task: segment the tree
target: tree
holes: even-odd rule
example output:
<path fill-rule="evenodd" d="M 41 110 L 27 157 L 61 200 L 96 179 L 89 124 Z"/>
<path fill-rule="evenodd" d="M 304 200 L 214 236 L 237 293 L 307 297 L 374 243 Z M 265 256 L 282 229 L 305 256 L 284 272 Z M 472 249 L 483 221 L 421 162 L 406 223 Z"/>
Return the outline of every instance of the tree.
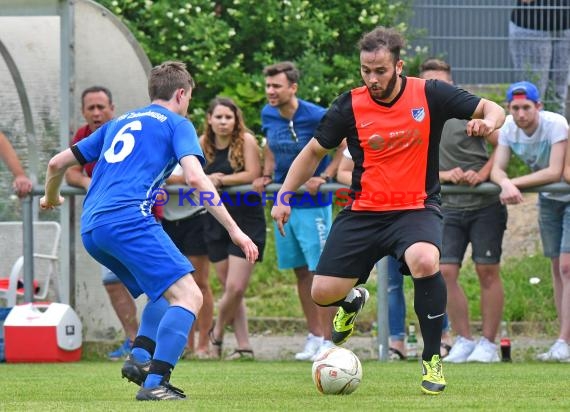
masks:
<path fill-rule="evenodd" d="M 379 25 L 396 27 L 406 34 L 406 18 L 410 10 L 410 0 L 225 0 L 214 1 L 202 0 L 102 0 L 98 1 L 120 18 L 131 30 L 154 64 L 167 60 L 181 60 L 187 64 L 198 85 L 193 95 L 191 118 L 199 128 L 209 101 L 218 94 L 232 97 L 243 110 L 247 125 L 257 134 L 261 133 L 259 113 L 265 101 L 262 70 L 265 65 L 284 60 L 295 61 L 302 73 L 298 95 L 327 107 L 336 96 L 360 83 L 359 66 L 356 44 L 361 35 Z"/>

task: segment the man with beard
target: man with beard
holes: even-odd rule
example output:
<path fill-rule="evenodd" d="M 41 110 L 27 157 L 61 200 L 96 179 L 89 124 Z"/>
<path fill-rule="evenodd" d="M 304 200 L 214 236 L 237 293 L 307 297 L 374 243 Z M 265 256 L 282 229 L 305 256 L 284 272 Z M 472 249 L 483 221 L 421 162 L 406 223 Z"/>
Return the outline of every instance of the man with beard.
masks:
<path fill-rule="evenodd" d="M 355 163 L 352 179 L 353 202 L 340 212 L 333 223 L 313 279 L 312 298 L 319 306 L 339 306 L 333 324 L 332 340 L 336 344 L 344 344 L 353 332 L 355 320 L 369 295 L 361 285 L 366 282 L 375 263 L 385 255 L 391 255 L 402 262 L 402 273 L 411 275 L 414 283 L 414 305 L 424 342 L 422 357 L 422 392 L 432 395 L 440 394 L 446 386 L 440 356 L 441 330 L 446 307 L 446 286 L 439 269 L 442 230 L 438 170 L 438 153 L 440 136 L 445 121 L 451 118 L 471 119 L 465 127 L 469 136 L 486 136 L 502 125 L 506 114 L 500 106 L 488 100 L 480 98 L 445 82 L 402 76 L 403 63 L 399 56 L 405 40 L 395 29 L 379 27 L 361 37 L 359 44 L 361 74 L 365 85 L 338 96 L 319 125 L 313 138 L 295 159 L 278 195 L 286 200 L 313 172 L 322 157 L 346 137 L 349 151 Z M 272 208 L 272 215 L 282 233 L 290 214 L 290 208 L 282 202 Z"/>

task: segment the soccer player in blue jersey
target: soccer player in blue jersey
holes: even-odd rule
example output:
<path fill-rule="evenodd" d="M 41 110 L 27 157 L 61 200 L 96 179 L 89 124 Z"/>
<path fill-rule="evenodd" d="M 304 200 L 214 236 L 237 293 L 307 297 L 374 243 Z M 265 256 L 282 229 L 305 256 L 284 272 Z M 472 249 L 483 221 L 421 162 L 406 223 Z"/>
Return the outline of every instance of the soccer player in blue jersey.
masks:
<path fill-rule="evenodd" d="M 46 178 L 45 195 L 40 201 L 41 209 L 51 209 L 62 204 L 64 200 L 59 190 L 66 169 L 72 165 L 98 161 L 84 203 L 81 223 L 82 239 L 86 249 L 94 258 L 114 272 L 127 287 L 134 298 L 145 292 L 150 299 L 143 312 L 139 331 L 130 354 L 122 368 L 122 374 L 129 380 L 142 385 L 136 396 L 136 400 L 180 400 L 186 398 L 182 391 L 169 384 L 170 374 L 183 351 L 189 332 L 202 304 L 202 295 L 191 274 L 194 269 L 186 257 L 182 254 L 152 215 L 151 208 L 160 187 L 178 162 L 182 166 L 186 183 L 199 194 L 207 193 L 213 201 L 205 206 L 227 230 L 233 242 L 243 250 L 248 261 L 254 263 L 258 255 L 257 247 L 240 229 L 223 206 L 210 206 L 221 204 L 217 191 L 203 171 L 204 158 L 194 126 L 185 118 L 194 85 L 194 81 L 183 63 L 169 61 L 153 68 L 150 74 L 148 86 L 151 105 L 127 113 L 105 124 L 90 136 L 56 155 L 49 161 Z"/>

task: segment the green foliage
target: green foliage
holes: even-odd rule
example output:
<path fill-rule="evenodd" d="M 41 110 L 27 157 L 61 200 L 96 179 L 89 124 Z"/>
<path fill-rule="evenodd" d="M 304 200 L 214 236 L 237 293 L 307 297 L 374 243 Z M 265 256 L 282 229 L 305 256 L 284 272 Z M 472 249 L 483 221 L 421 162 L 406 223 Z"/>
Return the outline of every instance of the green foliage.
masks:
<path fill-rule="evenodd" d="M 427 48 L 423 47 L 416 47 L 415 49 L 407 52 L 403 59 L 405 63 L 403 71 L 406 76 L 411 76 L 418 77 L 420 73 L 420 67 L 423 61 L 431 57 L 443 59 L 443 56 L 431 56 Z"/>
<path fill-rule="evenodd" d="M 262 67 L 280 60 L 293 60 L 302 72 L 298 96 L 327 107 L 338 94 L 361 83 L 356 45 L 361 35 L 379 25 L 396 27 L 410 39 L 422 37 L 422 30 L 413 31 L 404 23 L 411 12 L 411 0 L 390 1 L 386 0 L 333 0 L 268 0 L 261 2 L 254 0 L 222 0 L 214 2 L 207 0 L 98 0 L 102 5 L 108 8 L 128 26 L 154 65 L 166 60 L 180 60 L 185 62 L 196 79 L 198 86 L 194 92 L 190 116 L 198 129 L 202 129 L 208 102 L 217 95 L 230 96 L 242 108 L 247 124 L 255 134 L 260 135 L 260 110 L 265 101 Z M 403 50 L 404 68 L 406 75 L 418 75 L 420 62 L 431 55 L 425 47 Z M 512 176 L 528 173 L 527 167 L 514 156 L 507 173 Z M 504 100 L 504 89 L 483 96 L 500 103 Z"/>
<path fill-rule="evenodd" d="M 509 322 L 533 322 L 545 328 L 557 319 L 556 310 L 553 299 L 552 280 L 550 274 L 550 260 L 538 253 L 524 258 L 511 258 L 501 263 L 501 277 L 503 282 L 505 301 L 503 319 Z M 480 294 L 479 281 L 472 262 L 468 261 L 461 269 L 460 282 L 468 299 L 470 319 L 474 321 L 481 321 Z M 415 314 L 413 310 L 413 285 L 411 279 L 405 278 L 405 291 L 408 310 L 407 314 L 408 322 L 416 321 Z M 537 284 L 531 284 L 528 280 L 532 277 L 538 277 L 541 281 Z"/>
<path fill-rule="evenodd" d="M 557 316 L 553 299 L 553 292 L 552 279 L 550 273 L 550 260 L 539 253 L 520 259 L 510 259 L 503 263 L 501 273 L 503 281 L 505 294 L 505 303 L 504 318 L 510 321 L 544 322 L 556 321 Z M 478 279 L 471 263 L 465 269 L 467 288 L 469 290 L 470 312 L 480 319 Z M 534 276 L 542 280 L 537 284 L 530 284 L 529 279 Z"/>
<path fill-rule="evenodd" d="M 195 77 L 198 86 L 193 95 L 191 118 L 200 128 L 209 99 L 221 94 L 232 97 L 241 107 L 249 127 L 256 133 L 260 133 L 260 110 L 265 101 L 262 72 L 263 66 L 282 60 L 295 61 L 302 73 L 299 94 L 302 98 L 327 106 L 338 94 L 359 84 L 358 58 L 356 44 L 362 34 L 379 25 L 396 27 L 405 33 L 408 27 L 403 23 L 410 9 L 411 0 L 332 0 L 218 0 L 113 0 L 99 0 L 127 25 L 145 50 L 154 65 L 166 60 L 180 60 L 185 62 Z"/>

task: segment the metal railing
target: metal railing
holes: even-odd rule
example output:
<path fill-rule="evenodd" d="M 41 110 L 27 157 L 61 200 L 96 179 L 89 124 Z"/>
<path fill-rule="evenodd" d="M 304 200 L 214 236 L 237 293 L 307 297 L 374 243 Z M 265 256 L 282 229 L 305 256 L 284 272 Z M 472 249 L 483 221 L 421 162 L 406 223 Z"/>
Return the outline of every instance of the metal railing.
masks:
<path fill-rule="evenodd" d="M 63 302 L 75 307 L 75 237 L 74 196 L 85 194 L 85 190 L 64 185 L 61 190 L 62 196 L 70 199 L 61 206 L 62 239 L 60 272 L 63 279 L 64 290 L 60 291 Z M 33 280 L 33 205 L 44 192 L 43 186 L 36 185 L 30 194 L 22 200 L 23 233 L 24 241 L 24 302 L 33 302 L 32 288 Z M 378 330 L 377 341 L 380 361 L 387 361 L 389 345 L 388 317 L 387 260 L 383 259 L 376 264 L 377 274 L 377 320 Z M 488 194 L 500 194 L 500 187 L 494 184 L 486 182 L 474 187 L 459 185 L 442 185 L 441 194 L 465 194 L 469 193 Z M 524 192 L 570 193 L 570 185 L 560 181 L 559 183 L 537 186 L 520 190 Z M 347 186 L 337 183 L 328 183 L 320 186 L 320 192 L 328 193 L 347 188 Z M 240 185 L 224 188 L 224 192 L 230 194 L 239 192 L 243 193 L 253 190 L 251 185 Z M 165 188 L 170 193 L 178 193 L 179 189 L 190 189 L 185 186 L 172 185 Z M 275 193 L 280 189 L 281 184 L 271 184 L 266 187 L 266 192 Z M 304 193 L 305 189 L 303 185 L 297 192 Z"/>

